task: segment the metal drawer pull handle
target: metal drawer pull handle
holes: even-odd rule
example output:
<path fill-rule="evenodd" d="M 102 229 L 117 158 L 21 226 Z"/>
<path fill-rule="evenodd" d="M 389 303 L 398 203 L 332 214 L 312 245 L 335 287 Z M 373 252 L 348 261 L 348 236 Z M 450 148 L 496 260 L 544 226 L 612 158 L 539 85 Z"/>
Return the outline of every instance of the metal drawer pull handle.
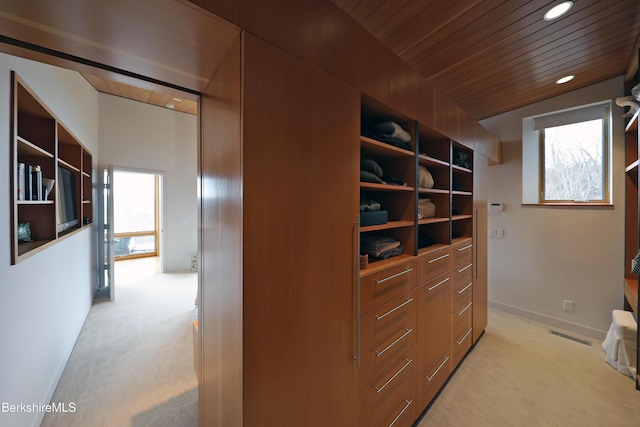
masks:
<path fill-rule="evenodd" d="M 449 360 L 449 356 L 445 356 L 445 358 L 444 360 L 435 371 L 431 376 L 426 377 L 427 381 L 430 382 L 437 374 L 441 369 L 447 362 Z"/>
<path fill-rule="evenodd" d="M 413 329 L 406 329 L 406 332 L 392 343 L 380 352 L 376 351 L 375 352 L 377 357 L 381 356 L 383 354 L 392 347 L 413 331 Z"/>
<path fill-rule="evenodd" d="M 404 366 L 391 377 L 381 388 L 375 387 L 376 391 L 377 395 L 378 394 L 383 391 L 384 388 L 390 383 L 408 366 L 413 362 L 413 359 L 408 360 L 406 358 L 407 362 Z"/>
<path fill-rule="evenodd" d="M 433 286 L 427 289 L 427 291 L 431 291 L 438 287 L 450 279 L 448 276 L 447 278 L 446 278 Z"/>
<path fill-rule="evenodd" d="M 394 419 L 389 425 L 388 427 L 392 427 L 396 422 L 403 414 L 409 407 L 413 402 L 412 400 L 410 401 L 405 399 L 406 405 L 402 410 Z"/>
<path fill-rule="evenodd" d="M 410 268 L 403 271 L 388 277 L 383 279 L 377 280 L 374 282 L 377 284 L 379 284 L 387 281 L 413 271 L 413 268 Z"/>
<path fill-rule="evenodd" d="M 472 306 L 472 302 L 469 302 L 462 311 L 458 312 L 457 315 L 460 316 Z"/>
<path fill-rule="evenodd" d="M 382 319 L 388 315 L 392 313 L 406 305 L 413 301 L 413 298 L 410 298 L 398 306 L 392 309 L 386 313 L 382 315 L 378 316 L 376 314 L 376 321 L 378 321 Z"/>
<path fill-rule="evenodd" d="M 473 283 L 471 282 L 467 284 L 462 290 L 458 291 L 457 290 L 458 295 L 460 295 L 464 293 L 465 291 L 471 287 Z"/>
<path fill-rule="evenodd" d="M 473 247 L 473 244 L 471 244 L 462 248 L 458 249 L 459 252 L 461 252 L 468 249 Z"/>
<path fill-rule="evenodd" d="M 448 253 L 444 255 L 434 259 L 427 261 L 429 264 L 445 258 L 450 256 L 450 254 Z"/>
<path fill-rule="evenodd" d="M 463 268 L 457 271 L 460 273 L 461 273 L 467 269 L 473 266 L 473 264 L 470 264 L 468 265 Z"/>
<path fill-rule="evenodd" d="M 457 344 L 460 345 L 463 343 L 472 331 L 472 328 L 469 328 L 467 332 L 464 336 L 460 341 L 457 341 Z"/>

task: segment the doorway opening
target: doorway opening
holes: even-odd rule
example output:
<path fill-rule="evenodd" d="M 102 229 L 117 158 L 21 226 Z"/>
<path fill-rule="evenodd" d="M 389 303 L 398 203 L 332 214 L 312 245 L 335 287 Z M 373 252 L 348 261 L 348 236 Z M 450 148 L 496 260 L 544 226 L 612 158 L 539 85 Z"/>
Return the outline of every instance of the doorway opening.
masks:
<path fill-rule="evenodd" d="M 146 257 L 156 257 L 160 255 L 161 193 L 162 178 L 161 174 L 115 169 L 113 179 L 114 223 L 114 251 L 115 261 Z"/>

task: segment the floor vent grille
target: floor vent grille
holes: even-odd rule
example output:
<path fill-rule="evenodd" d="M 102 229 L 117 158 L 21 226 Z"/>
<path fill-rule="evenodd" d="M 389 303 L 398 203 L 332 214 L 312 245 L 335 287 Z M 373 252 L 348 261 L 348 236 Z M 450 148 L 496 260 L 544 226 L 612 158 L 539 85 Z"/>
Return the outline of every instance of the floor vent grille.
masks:
<path fill-rule="evenodd" d="M 550 333 L 557 336 L 574 341 L 575 342 L 589 346 L 593 346 L 592 342 L 587 340 L 576 337 L 557 331 L 553 330 L 549 330 Z"/>

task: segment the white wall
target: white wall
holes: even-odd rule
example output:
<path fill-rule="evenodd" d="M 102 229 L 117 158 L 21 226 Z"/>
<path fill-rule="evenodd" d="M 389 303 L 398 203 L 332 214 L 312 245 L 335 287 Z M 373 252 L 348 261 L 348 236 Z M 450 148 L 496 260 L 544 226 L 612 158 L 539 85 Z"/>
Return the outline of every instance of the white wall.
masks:
<path fill-rule="evenodd" d="M 116 167 L 161 172 L 163 176 L 163 236 L 162 259 L 164 272 L 184 271 L 191 269 L 191 252 L 197 249 L 197 117 L 187 114 L 128 100 L 110 95 L 100 94 L 100 150 L 99 155 L 102 166 L 112 164 Z"/>
<path fill-rule="evenodd" d="M 489 305 L 558 327 L 597 338 L 603 338 L 611 320 L 611 309 L 623 307 L 624 245 L 624 124 L 621 118 L 623 110 L 613 104 L 613 208 L 522 207 L 522 118 L 599 101 L 614 99 L 624 94 L 624 82 L 620 77 L 484 120 L 481 124 L 503 141 L 503 164 L 489 167 L 489 202 L 502 202 L 506 205 L 503 213 L 489 216 L 488 226 L 489 232 L 493 229 L 504 229 L 504 239 L 489 239 L 488 258 Z M 564 299 L 574 301 L 574 313 L 563 312 L 562 308 Z"/>
<path fill-rule="evenodd" d="M 0 53 L 0 162 L 0 170 L 4 174 L 0 184 L 0 215 L 0 272 L 0 404 L 44 404 L 49 403 L 91 305 L 93 289 L 95 285 L 95 256 L 91 229 L 86 229 L 15 265 L 10 265 L 10 215 L 8 202 L 10 198 L 9 174 L 10 166 L 10 71 L 15 70 L 58 117 L 92 153 L 95 163 L 98 150 L 98 96 L 96 91 L 77 73 L 7 55 Z M 39 425 L 44 412 L 3 412 L 0 407 L 0 425 L 21 427 Z"/>

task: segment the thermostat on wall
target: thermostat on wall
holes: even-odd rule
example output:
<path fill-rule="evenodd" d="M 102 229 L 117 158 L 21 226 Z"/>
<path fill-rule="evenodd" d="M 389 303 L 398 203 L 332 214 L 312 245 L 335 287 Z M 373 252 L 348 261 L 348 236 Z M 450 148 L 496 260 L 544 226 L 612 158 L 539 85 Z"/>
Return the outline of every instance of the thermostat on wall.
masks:
<path fill-rule="evenodd" d="M 489 209 L 489 213 L 498 213 L 503 211 L 503 204 L 501 203 L 489 203 L 488 207 Z"/>

